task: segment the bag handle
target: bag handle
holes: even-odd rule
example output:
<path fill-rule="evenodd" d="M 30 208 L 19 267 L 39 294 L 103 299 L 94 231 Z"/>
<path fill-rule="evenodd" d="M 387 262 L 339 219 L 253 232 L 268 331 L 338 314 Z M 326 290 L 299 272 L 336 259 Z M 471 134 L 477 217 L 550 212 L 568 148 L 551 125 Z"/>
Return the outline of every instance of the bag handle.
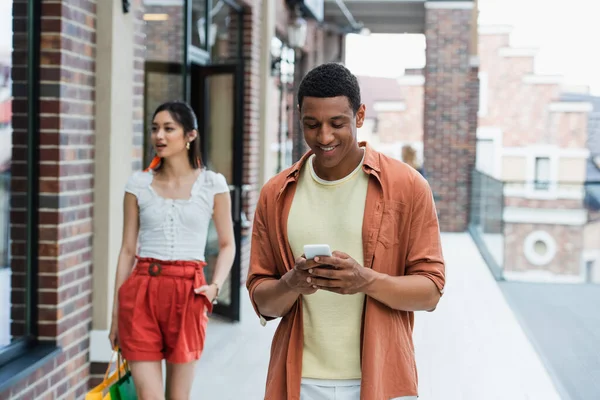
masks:
<path fill-rule="evenodd" d="M 115 346 L 106 370 L 104 377 L 104 381 L 106 381 L 110 372 L 111 367 L 115 360 L 114 359 L 116 353 L 117 357 L 116 359 L 117 369 L 117 373 L 120 380 L 121 377 L 121 365 L 123 365 L 127 371 L 129 368 L 126 362 L 123 358 L 120 350 L 118 346 Z"/>

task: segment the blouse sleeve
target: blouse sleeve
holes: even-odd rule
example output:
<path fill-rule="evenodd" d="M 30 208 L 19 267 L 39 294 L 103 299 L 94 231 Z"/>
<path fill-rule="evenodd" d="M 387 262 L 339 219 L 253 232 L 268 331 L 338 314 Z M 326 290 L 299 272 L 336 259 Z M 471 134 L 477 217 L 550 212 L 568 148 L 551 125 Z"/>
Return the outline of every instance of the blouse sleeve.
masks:
<path fill-rule="evenodd" d="M 214 194 L 227 193 L 229 193 L 229 186 L 227 182 L 225 176 L 220 173 L 216 173 L 214 179 Z"/>
<path fill-rule="evenodd" d="M 130 176 L 130 177 L 125 187 L 125 192 L 130 193 L 137 197 L 139 197 L 140 191 L 142 186 L 140 172 L 137 172 Z"/>

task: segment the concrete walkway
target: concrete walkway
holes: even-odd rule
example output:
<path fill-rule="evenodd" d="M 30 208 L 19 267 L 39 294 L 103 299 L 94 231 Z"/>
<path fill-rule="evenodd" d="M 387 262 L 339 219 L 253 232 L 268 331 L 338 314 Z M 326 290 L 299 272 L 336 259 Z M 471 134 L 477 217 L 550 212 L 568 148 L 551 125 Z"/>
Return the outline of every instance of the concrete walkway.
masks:
<path fill-rule="evenodd" d="M 556 400 L 560 399 L 546 371 L 471 240 L 467 234 L 444 234 L 442 238 L 447 266 L 447 292 L 434 313 L 417 313 L 414 338 L 420 379 L 420 400 Z M 244 288 L 242 295 L 242 321 L 236 325 L 214 319 L 209 325 L 205 352 L 198 366 L 192 399 L 229 400 L 263 400 L 270 345 L 277 322 L 270 322 L 263 328 L 254 314 Z"/>

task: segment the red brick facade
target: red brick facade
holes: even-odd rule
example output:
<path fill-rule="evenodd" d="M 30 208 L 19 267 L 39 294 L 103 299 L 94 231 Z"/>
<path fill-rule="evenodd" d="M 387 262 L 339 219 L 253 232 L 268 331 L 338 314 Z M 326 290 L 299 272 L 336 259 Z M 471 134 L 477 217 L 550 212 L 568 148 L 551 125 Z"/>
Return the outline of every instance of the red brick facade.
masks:
<path fill-rule="evenodd" d="M 81 398 L 87 390 L 89 372 L 88 353 L 91 316 L 93 187 L 95 122 L 94 117 L 95 83 L 96 1 L 83 0 L 78 2 L 58 1 L 44 1 L 42 5 L 40 72 L 40 149 L 38 279 L 37 331 L 39 341 L 54 342 L 60 349 L 59 356 L 49 360 L 39 369 L 0 395 L 2 399 L 38 399 Z M 19 202 L 14 202 L 12 235 L 13 239 L 13 270 L 17 279 L 13 281 L 13 333 L 18 334 L 21 326 L 18 321 L 23 319 L 19 305 L 21 293 L 19 278 L 26 245 L 21 241 L 24 210 Z M 21 137 L 25 138 L 28 133 L 22 129 L 26 125 L 27 117 L 19 107 L 25 102 L 18 99 L 15 103 L 15 145 L 13 154 L 14 192 L 22 191 L 24 167 Z M 26 1 L 15 1 L 14 14 L 17 22 L 26 15 Z M 15 22 L 15 49 L 22 49 L 24 44 L 20 33 L 25 26 Z M 25 53 L 15 52 L 12 65 L 18 66 L 26 63 Z M 23 79 L 17 66 L 13 72 L 16 79 L 14 94 L 23 96 L 23 91 L 18 89 L 18 80 Z"/>
<path fill-rule="evenodd" d="M 424 168 L 433 191 L 435 199 L 442 231 L 461 232 L 467 229 L 471 181 L 470 173 L 475 163 L 476 133 L 476 123 L 473 123 L 472 109 L 477 110 L 477 97 L 474 93 L 477 82 L 476 75 L 471 68 L 469 46 L 471 31 L 472 9 L 426 8 L 426 34 L 427 47 L 425 72 L 424 113 Z"/>
<path fill-rule="evenodd" d="M 503 131 L 503 147 L 517 147 L 538 144 L 556 145 L 561 148 L 586 148 L 587 130 L 587 113 L 577 112 L 552 111 L 549 105 L 560 100 L 561 88 L 559 77 L 538 75 L 534 74 L 535 49 L 514 48 L 509 45 L 509 31 L 480 34 L 479 47 L 481 70 L 486 76 L 487 95 L 485 111 L 479 118 L 479 127 L 500 127 Z"/>
<path fill-rule="evenodd" d="M 258 187 L 260 166 L 260 127 L 259 123 L 260 115 L 260 65 L 262 20 L 260 14 L 262 0 L 255 0 L 252 8 L 247 8 L 244 17 L 243 35 L 244 39 L 243 52 L 245 66 L 244 97 L 244 142 L 243 183 L 251 188 L 243 198 L 243 209 L 248 219 L 252 220 L 257 202 L 260 188 Z M 244 282 L 246 278 L 248 267 L 250 246 L 249 231 L 243 233 L 241 255 L 242 261 L 241 265 L 242 269 L 241 276 Z"/>

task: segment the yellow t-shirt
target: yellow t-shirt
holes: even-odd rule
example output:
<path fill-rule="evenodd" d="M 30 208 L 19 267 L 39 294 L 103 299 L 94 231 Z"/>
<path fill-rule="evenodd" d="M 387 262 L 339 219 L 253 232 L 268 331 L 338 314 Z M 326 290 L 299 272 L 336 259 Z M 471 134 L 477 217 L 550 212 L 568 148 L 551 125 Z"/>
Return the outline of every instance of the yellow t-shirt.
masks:
<path fill-rule="evenodd" d="M 326 181 L 319 178 L 314 171 L 312 155 L 301 172 L 287 223 L 289 242 L 295 259 L 304 253 L 303 248 L 305 244 L 328 244 L 332 251 L 343 251 L 363 266 L 362 226 L 368 183 L 368 176 L 362 169 L 362 163 L 346 177 L 336 181 Z M 341 295 L 323 290 L 318 290 L 315 294 L 303 296 L 303 326 L 304 332 L 302 374 L 302 378 L 325 379 L 361 379 L 360 354 L 360 337 L 365 294 Z"/>

